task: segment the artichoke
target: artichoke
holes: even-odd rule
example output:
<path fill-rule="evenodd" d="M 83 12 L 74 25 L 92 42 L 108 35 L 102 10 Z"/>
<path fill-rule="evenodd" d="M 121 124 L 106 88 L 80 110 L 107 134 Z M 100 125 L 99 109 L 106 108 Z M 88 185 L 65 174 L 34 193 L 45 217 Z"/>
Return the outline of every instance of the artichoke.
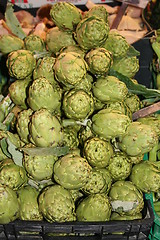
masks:
<path fill-rule="evenodd" d="M 102 18 L 107 24 L 108 22 L 108 15 L 109 15 L 105 7 L 101 5 L 96 5 L 92 7 L 85 13 L 84 17 L 87 18 L 93 16 L 97 16 L 95 17 Z"/>
<path fill-rule="evenodd" d="M 108 166 L 109 162 L 110 159 L 113 154 L 113 148 L 110 142 L 108 141 L 103 140 L 97 137 L 92 137 L 85 141 L 83 149 L 83 154 L 85 158 L 86 158 L 90 165 L 94 167 L 101 168 Z"/>
<path fill-rule="evenodd" d="M 100 75 L 107 75 L 113 63 L 112 55 L 111 52 L 110 52 L 104 48 L 96 47 L 98 48 L 92 49 L 85 55 L 85 59 L 89 67 L 89 71 L 93 74 L 97 76 Z"/>
<path fill-rule="evenodd" d="M 53 113 L 58 108 L 60 108 L 61 104 L 61 91 L 52 85 L 46 78 L 42 77 L 41 78 L 37 78 L 37 79 L 33 81 L 29 88 L 27 102 L 31 109 L 35 111 L 40 109 L 43 108 L 47 109 L 48 110 Z"/>
<path fill-rule="evenodd" d="M 68 146 L 70 150 L 72 150 L 78 148 L 79 142 L 78 138 L 77 133 L 74 129 L 70 127 L 66 127 L 65 129 L 64 127 L 64 132 L 63 141 L 65 146 Z"/>
<path fill-rule="evenodd" d="M 128 106 L 132 113 L 133 113 L 139 110 L 142 106 L 142 104 L 139 97 L 140 96 L 130 93 L 129 92 L 124 100 L 125 104 Z"/>
<path fill-rule="evenodd" d="M 85 55 L 85 51 L 84 51 L 77 45 L 71 45 L 67 46 L 61 49 L 60 53 L 65 52 L 65 53 L 70 52 L 74 52 L 80 54 L 82 58 L 83 57 L 84 59 Z"/>
<path fill-rule="evenodd" d="M 21 111 L 17 116 L 17 121 L 16 126 L 17 132 L 21 140 L 25 143 L 29 143 L 29 129 L 28 129 L 31 116 L 33 112 L 29 107 L 28 109 L 24 110 Z"/>
<path fill-rule="evenodd" d="M 113 69 L 118 72 L 130 78 L 134 77 L 135 75 L 139 70 L 139 59 L 135 56 L 124 56 L 126 57 L 116 59 L 115 58 L 113 62 L 112 69 Z"/>
<path fill-rule="evenodd" d="M 10 76 L 15 78 L 19 80 L 21 80 L 26 78 L 29 76 L 31 76 L 36 65 L 36 60 L 34 57 L 33 52 L 32 52 L 28 50 L 16 50 L 18 51 L 14 51 L 8 54 L 8 59 L 7 57 L 6 65 L 8 69 L 9 73 Z"/>
<path fill-rule="evenodd" d="M 33 78 L 34 80 L 38 78 L 44 77 L 45 78 L 53 85 L 56 83 L 54 76 L 54 72 L 53 67 L 55 63 L 55 58 L 50 56 L 51 57 L 48 56 L 38 59 L 36 66 L 36 67 L 33 72 Z"/>
<path fill-rule="evenodd" d="M 18 190 L 19 189 L 25 185 L 27 184 L 28 180 L 25 169 L 22 167 L 18 165 L 17 165 L 13 162 L 8 162 L 8 160 L 3 159 L 5 160 L 1 161 L 0 168 L 0 183 L 6 185 L 10 188 L 14 190 Z"/>
<path fill-rule="evenodd" d="M 142 213 L 138 213 L 134 215 L 120 215 L 120 214 L 116 212 L 112 212 L 111 217 L 111 221 L 119 221 L 124 220 L 128 221 L 133 220 L 142 219 Z"/>
<path fill-rule="evenodd" d="M 53 171 L 53 166 L 55 162 L 58 158 L 56 156 L 50 155 L 43 156 L 39 155 L 31 156 L 33 155 L 28 155 L 24 153 L 23 158 L 23 165 L 30 179 L 34 179 L 36 181 L 40 181 L 53 178 L 52 177 Z"/>
<path fill-rule="evenodd" d="M 133 164 L 137 164 L 141 162 L 143 160 L 144 156 L 144 154 L 139 154 L 141 155 L 133 156 L 128 156 L 128 161 Z"/>
<path fill-rule="evenodd" d="M 11 35 L 1 35 L 0 38 L 0 52 L 3 54 L 9 54 L 10 52 L 22 49 L 24 46 L 24 41 L 21 39 L 15 36 Z"/>
<path fill-rule="evenodd" d="M 133 215 L 137 214 L 141 212 L 144 206 L 143 193 L 130 181 L 116 181 L 111 187 L 111 189 L 109 193 L 109 196 L 111 200 L 112 210 L 118 213 L 123 216 L 124 215 Z"/>
<path fill-rule="evenodd" d="M 71 118 L 77 120 L 82 120 L 86 118 L 92 114 L 94 110 L 94 104 L 93 100 L 92 95 L 82 90 L 71 89 L 70 91 L 65 92 L 63 99 L 63 105 L 62 107 L 64 112 L 67 117 L 67 118 Z"/>
<path fill-rule="evenodd" d="M 141 189 L 144 193 L 159 192 L 160 190 L 160 170 L 159 161 L 158 164 L 155 162 L 143 161 L 133 166 L 130 177 L 130 179 L 137 188 Z"/>
<path fill-rule="evenodd" d="M 86 75 L 88 68 L 87 64 L 81 56 L 80 54 L 73 52 L 69 52 L 65 53 L 61 53 L 56 59 L 55 65 L 54 66 L 55 76 L 58 82 L 59 82 L 65 86 L 73 88 L 72 87 L 82 81 L 86 76 Z"/>
<path fill-rule="evenodd" d="M 43 39 L 39 36 L 34 34 L 30 34 L 26 36 L 24 40 L 24 45 L 25 49 L 30 51 L 37 52 L 35 51 L 39 52 L 42 52 L 46 50 L 45 48 L 45 44 Z"/>
<path fill-rule="evenodd" d="M 95 16 L 90 16 L 92 17 L 85 18 L 79 22 L 79 23 L 76 28 L 75 34 L 75 38 L 77 42 L 81 48 L 87 51 L 94 48 L 99 47 L 105 42 L 108 36 L 109 30 L 109 25 L 101 18 L 99 18 Z"/>
<path fill-rule="evenodd" d="M 59 222 L 74 221 L 76 220 L 75 211 L 75 207 L 74 202 L 71 195 L 69 191 L 63 188 L 62 186 L 58 185 L 52 185 L 54 186 L 49 186 L 43 189 L 43 190 L 40 195 L 38 200 L 39 204 L 40 211 L 41 211 L 45 219 L 50 222 Z"/>
<path fill-rule="evenodd" d="M 61 144 L 63 137 L 63 132 L 62 127 L 58 119 L 54 116 L 46 109 L 41 109 L 36 111 L 32 114 L 32 116 L 29 125 L 29 127 L 30 139 L 32 143 L 39 147 L 54 147 L 60 144 Z"/>
<path fill-rule="evenodd" d="M 111 156 L 109 163 L 109 164 L 108 168 L 107 168 L 110 173 L 113 180 L 113 181 L 124 180 L 130 175 L 132 167 L 132 163 L 129 162 L 126 154 L 122 152 L 117 152 L 119 151 L 115 152 L 113 156 Z"/>
<path fill-rule="evenodd" d="M 112 76 L 101 76 L 94 82 L 93 87 L 93 95 L 102 102 L 106 103 L 111 102 L 123 101 L 127 95 L 128 93 L 128 89 L 126 85 L 126 84 L 121 81 L 116 77 Z"/>
<path fill-rule="evenodd" d="M 93 168 L 89 178 L 87 182 L 82 189 L 83 192 L 88 195 L 90 194 L 105 193 L 107 194 L 109 191 L 111 187 L 112 179 L 110 174 L 107 169 L 103 168 L 101 169 Z"/>
<path fill-rule="evenodd" d="M 87 72 L 86 75 L 82 80 L 83 81 L 78 82 L 77 84 L 72 87 L 75 89 L 81 89 L 87 92 L 90 92 L 92 88 L 93 77 Z M 66 88 L 66 90 L 70 90 L 71 86 L 68 87 L 70 88 L 67 88 L 63 87 L 64 91 Z"/>
<path fill-rule="evenodd" d="M 151 125 L 154 129 L 158 136 L 160 136 L 160 119 L 159 119 L 155 116 L 152 115 L 144 117 L 138 119 L 137 121 L 147 125 Z"/>
<path fill-rule="evenodd" d="M 63 31 L 61 30 L 57 27 L 53 27 L 47 31 L 46 38 L 46 43 L 48 50 L 56 55 L 59 54 L 60 50 L 64 47 L 66 47 L 70 45 L 76 45 L 76 43 L 73 37 L 72 33 Z"/>
<path fill-rule="evenodd" d="M 77 24 L 81 21 L 82 16 L 80 11 L 76 6 L 71 3 L 67 2 L 56 2 L 52 7 L 50 11 L 50 14 L 51 18 L 57 27 L 58 26 L 61 30 L 66 31 L 72 31 L 76 28 Z"/>
<path fill-rule="evenodd" d="M 38 202 L 37 201 L 39 193 L 34 187 L 27 185 L 29 186 L 26 186 L 17 191 L 19 206 L 19 219 L 22 220 L 38 221 L 43 220 L 43 217 L 39 210 Z"/>
<path fill-rule="evenodd" d="M 110 102 L 106 104 L 104 108 L 115 110 L 117 110 L 121 112 L 122 114 L 126 115 L 132 119 L 132 113 L 130 109 L 125 102 L 125 99 L 124 101 Z"/>
<path fill-rule="evenodd" d="M 29 78 L 22 80 L 17 80 L 11 83 L 11 85 L 10 85 L 8 90 L 9 90 L 10 97 L 14 103 L 16 105 L 22 109 L 27 109 L 28 106 L 26 102 L 27 98 L 27 90 L 31 83 L 31 79 Z"/>
<path fill-rule="evenodd" d="M 95 134 L 102 138 L 106 139 L 110 139 L 122 136 L 124 135 L 126 131 L 128 126 L 131 124 L 131 120 L 128 116 L 121 113 L 120 111 L 108 109 L 103 109 L 93 115 L 92 120 L 92 124 L 91 128 L 94 134 Z"/>
<path fill-rule="evenodd" d="M 78 133 L 78 137 L 80 145 L 83 147 L 86 140 L 92 137 L 94 137 L 94 136 L 93 132 L 92 132 L 90 127 L 88 126 L 82 126 L 79 132 Z"/>
<path fill-rule="evenodd" d="M 19 217 L 19 206 L 17 197 L 16 192 L 12 190 L 12 189 L 7 186 L 0 184 L 0 224 L 7 224 L 15 220 Z"/>
<path fill-rule="evenodd" d="M 102 194 L 92 194 L 90 195 L 80 202 L 76 210 L 77 220 L 80 221 L 95 221 L 93 222 L 100 221 L 108 221 L 110 220 L 111 212 L 111 206 L 110 201 L 106 194 L 104 193 L 100 193 Z"/>
<path fill-rule="evenodd" d="M 128 43 L 125 37 L 120 34 L 116 31 L 109 31 L 108 37 L 105 42 L 102 46 L 107 50 L 111 52 L 114 58 L 120 58 L 124 56 L 126 56 L 128 50 L 130 45 Z"/>
<path fill-rule="evenodd" d="M 79 189 L 83 187 L 87 181 L 91 173 L 91 167 L 87 161 L 86 159 L 75 154 L 67 154 L 55 162 L 54 167 L 54 171 L 53 175 L 56 182 L 64 187 L 68 189 Z"/>
<path fill-rule="evenodd" d="M 132 122 L 128 127 L 124 135 L 119 138 L 119 142 L 118 145 L 121 150 L 127 153 L 127 155 L 134 156 L 140 155 L 149 152 L 158 142 L 158 137 L 154 129 L 151 125 L 147 125 L 139 122 Z"/>

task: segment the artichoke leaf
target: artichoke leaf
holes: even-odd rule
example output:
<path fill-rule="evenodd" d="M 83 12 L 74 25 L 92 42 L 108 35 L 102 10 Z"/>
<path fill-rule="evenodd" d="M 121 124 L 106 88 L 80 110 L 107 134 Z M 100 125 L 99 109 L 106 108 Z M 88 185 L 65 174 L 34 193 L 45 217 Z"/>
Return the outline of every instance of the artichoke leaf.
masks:
<path fill-rule="evenodd" d="M 127 51 L 127 56 L 130 57 L 136 56 L 140 56 L 140 52 L 137 50 L 131 45 L 130 45 Z"/>
<path fill-rule="evenodd" d="M 16 165 L 23 167 L 21 166 L 23 166 L 22 161 L 23 157 L 23 153 L 19 151 L 15 145 L 11 142 L 9 138 L 6 139 L 6 140 L 8 147 L 8 152 L 10 153 L 11 157 Z"/>
<path fill-rule="evenodd" d="M 51 155 L 60 156 L 65 155 L 69 152 L 69 148 L 68 146 L 65 146 L 61 147 L 37 147 L 31 148 L 23 147 L 19 149 L 21 150 L 29 155 L 34 156 L 40 155 L 43 156 Z"/>
<path fill-rule="evenodd" d="M 125 83 L 129 91 L 130 92 L 137 95 L 141 95 L 145 97 L 145 98 L 158 97 L 160 100 L 160 90 L 154 89 L 150 89 L 145 86 L 141 84 L 134 83 L 131 79 L 116 71 L 112 69 L 110 69 L 109 75 L 117 77 L 119 80 Z"/>
<path fill-rule="evenodd" d="M 9 3 L 7 3 L 6 11 L 5 13 L 5 17 L 6 23 L 9 28 L 13 34 L 22 39 L 23 39 L 27 36 L 26 35 L 21 26 L 20 23 L 14 13 L 13 6 L 13 4 Z"/>
<path fill-rule="evenodd" d="M 8 145 L 6 139 L 7 138 L 2 138 L 0 141 L 0 146 L 2 150 L 2 152 L 7 156 L 5 157 L 11 158 L 11 155 L 8 151 Z"/>
<path fill-rule="evenodd" d="M 115 201 L 111 201 L 112 209 L 114 211 L 118 210 L 116 209 L 121 209 L 126 212 L 130 211 L 130 210 L 134 209 L 138 206 L 139 202 L 137 201 L 127 201 L 117 200 L 113 200 Z"/>
<path fill-rule="evenodd" d="M 5 131 L 7 131 L 7 126 L 4 124 L 0 122 L 0 130 Z"/>

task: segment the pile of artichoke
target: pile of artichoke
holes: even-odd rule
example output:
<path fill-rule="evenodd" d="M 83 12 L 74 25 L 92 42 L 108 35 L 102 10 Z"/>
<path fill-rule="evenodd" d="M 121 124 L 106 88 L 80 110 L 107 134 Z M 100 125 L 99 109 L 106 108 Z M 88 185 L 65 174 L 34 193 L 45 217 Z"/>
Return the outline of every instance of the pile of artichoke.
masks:
<path fill-rule="evenodd" d="M 23 39 L 11 35 L 1 36 L 0 41 L 0 51 L 4 55 L 9 76 L 9 85 L 7 95 L 3 97 L 0 106 L 1 116 L 0 147 L 0 224 L 6 224 L 17 219 L 24 220 L 41 220 L 45 219 L 49 222 L 82 221 L 100 221 L 141 219 L 144 206 L 143 193 L 160 191 L 160 167 L 157 162 L 143 161 L 144 154 L 148 153 L 158 144 L 160 133 L 160 118 L 156 114 L 147 118 L 135 121 L 132 120 L 132 114 L 143 106 L 140 96 L 130 92 L 126 84 L 110 73 L 114 70 L 128 78 L 135 84 L 139 84 L 134 79 L 135 74 L 139 71 L 139 61 L 137 56 L 133 54 L 133 47 L 128 44 L 125 38 L 109 28 L 106 9 L 101 6 L 96 6 L 85 14 L 72 4 L 65 2 L 58 2 L 51 7 L 50 15 L 56 26 L 48 30 L 45 41 L 38 36 L 30 34 Z"/>

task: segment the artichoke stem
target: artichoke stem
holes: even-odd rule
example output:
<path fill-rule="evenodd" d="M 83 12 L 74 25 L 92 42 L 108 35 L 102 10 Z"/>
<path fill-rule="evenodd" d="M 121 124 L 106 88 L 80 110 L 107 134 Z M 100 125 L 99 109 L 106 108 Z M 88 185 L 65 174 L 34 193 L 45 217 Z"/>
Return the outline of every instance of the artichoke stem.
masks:
<path fill-rule="evenodd" d="M 160 149 L 160 143 L 157 143 L 152 149 L 149 153 L 149 161 L 153 161 L 151 162 L 157 161 L 157 154 Z"/>

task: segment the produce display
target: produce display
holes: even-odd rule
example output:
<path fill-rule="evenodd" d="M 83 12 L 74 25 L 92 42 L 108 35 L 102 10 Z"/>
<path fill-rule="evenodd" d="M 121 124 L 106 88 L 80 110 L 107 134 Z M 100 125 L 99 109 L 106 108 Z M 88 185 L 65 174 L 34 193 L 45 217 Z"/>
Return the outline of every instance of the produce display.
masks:
<path fill-rule="evenodd" d="M 7 72 L 7 82 L 1 82 L 0 123 L 0 224 L 7 224 L 17 219 L 21 220 L 57 222 L 81 221 L 89 222 L 143 219 L 144 202 L 143 193 L 154 192 L 157 196 L 160 192 L 160 162 L 150 156 L 149 161 L 143 161 L 144 154 L 150 153 L 159 145 L 160 129 L 160 118 L 157 113 L 147 116 L 136 121 L 132 121 L 132 114 L 151 102 L 158 101 L 160 97 L 160 89 L 149 89 L 137 82 L 134 77 L 139 70 L 139 52 L 131 45 L 117 31 L 110 31 L 107 16 L 107 12 L 105 8 L 97 6 L 84 14 L 73 4 L 65 2 L 58 2 L 51 7 L 50 16 L 55 25 L 47 31 L 46 39 L 32 33 L 26 35 L 18 24 L 13 12 L 12 5 L 8 4 L 6 11 L 6 20 L 13 34 L 0 36 L 0 49 Z M 11 26 L 8 11 L 13 20 Z"/>

